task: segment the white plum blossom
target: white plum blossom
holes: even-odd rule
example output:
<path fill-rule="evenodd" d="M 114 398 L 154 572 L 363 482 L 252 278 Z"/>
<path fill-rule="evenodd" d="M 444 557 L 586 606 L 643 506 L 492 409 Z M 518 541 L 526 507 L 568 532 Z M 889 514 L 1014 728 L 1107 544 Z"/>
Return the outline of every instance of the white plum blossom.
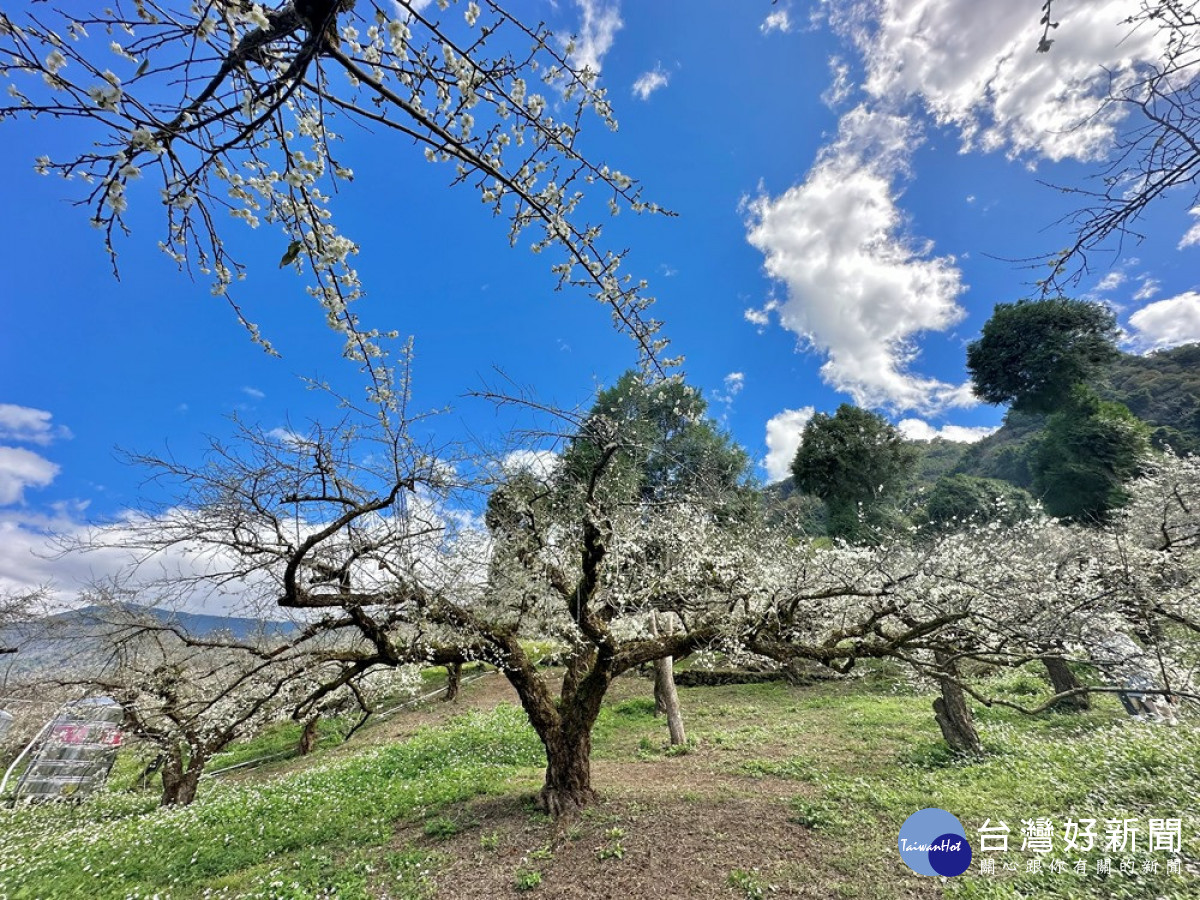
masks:
<path fill-rule="evenodd" d="M 379 352 L 382 333 L 361 323 L 354 302 L 365 294 L 356 272 L 345 264 L 354 240 L 337 233 L 328 184 L 352 178 L 352 143 L 340 147 L 340 121 L 397 138 L 401 154 L 413 141 L 427 160 L 452 163 L 459 178 L 508 220 L 511 244 L 532 224 L 546 230 L 534 243 L 538 252 L 555 245 L 563 254 L 552 270 L 611 308 L 619 329 L 628 333 L 653 367 L 669 367 L 643 282 L 613 277 L 623 257 L 600 246 L 601 226 L 586 219 L 606 209 L 656 213 L 658 207 L 642 200 L 636 183 L 587 158 L 577 140 L 590 111 L 607 128 L 616 128 L 610 106 L 593 73 L 574 66 L 571 48 L 540 25 L 528 25 L 496 6 L 471 2 L 457 16 L 435 21 L 404 7 L 391 12 L 368 4 L 336 3 L 324 30 L 303 19 L 312 4 L 204 3 L 165 0 L 151 8 L 138 3 L 74 14 L 56 10 L 8 16 L 0 40 L 0 71 L 12 100 L 1 112 L 51 119 L 80 118 L 83 145 L 72 155 L 55 154 L 54 168 L 79 180 L 89 218 L 98 222 L 115 260 L 114 225 L 128 201 L 112 179 L 161 177 L 165 252 L 215 279 L 214 292 L 223 296 L 245 270 L 221 226 L 223 209 L 251 224 L 266 223 L 279 231 L 281 256 L 295 246 L 311 265 L 296 267 L 310 276 L 309 293 L 323 305 L 327 322 L 343 336 L 346 355 L 362 363 Z M 20 71 L 41 72 L 47 84 L 28 97 L 11 80 Z M 132 63 L 123 80 L 90 56 L 98 49 Z M 231 176 L 247 170 L 276 173 L 285 190 Z M 65 46 L 60 33 L 79 41 L 91 29 L 120 38 Z M 270 346 L 233 300 L 238 319 L 267 350 Z M 599 194 L 590 205 L 580 191 L 564 192 L 562 184 L 588 186 Z M 539 83 L 555 93 L 553 105 L 533 88 Z"/>

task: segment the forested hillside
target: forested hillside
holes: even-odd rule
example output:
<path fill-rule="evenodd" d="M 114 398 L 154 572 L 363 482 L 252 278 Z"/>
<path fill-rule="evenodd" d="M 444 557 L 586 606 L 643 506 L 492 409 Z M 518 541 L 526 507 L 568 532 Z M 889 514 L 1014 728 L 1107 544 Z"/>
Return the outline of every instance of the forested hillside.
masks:
<path fill-rule="evenodd" d="M 1094 385 L 1101 399 L 1123 404 L 1150 427 L 1152 444 L 1159 449 L 1169 447 L 1179 454 L 1200 454 L 1200 344 L 1192 344 L 1144 355 L 1122 354 L 1105 367 L 1103 378 Z M 995 433 L 971 446 L 942 439 L 911 442 L 919 453 L 899 505 L 908 512 L 919 511 L 927 504 L 931 490 L 947 474 L 996 479 L 1033 493 L 1033 472 L 1030 465 L 1034 444 L 1046 425 L 1046 414 L 1008 410 L 1003 426 Z M 822 501 L 798 491 L 791 477 L 764 490 L 768 506 L 778 518 L 786 516 L 799 521 L 808 533 L 825 533 L 826 523 Z"/>
<path fill-rule="evenodd" d="M 1152 428 L 1152 443 L 1159 448 L 1168 446 L 1180 454 L 1200 453 L 1200 344 L 1191 344 L 1142 356 L 1125 353 L 1107 367 L 1103 379 L 1095 386 L 1102 399 L 1122 403 Z M 953 471 L 971 475 L 1001 479 L 1021 487 L 1030 488 L 1033 479 L 1028 464 L 1029 443 L 1040 433 L 1045 421 L 1044 415 L 1010 411 L 1002 428 L 991 436 L 965 449 Z"/>

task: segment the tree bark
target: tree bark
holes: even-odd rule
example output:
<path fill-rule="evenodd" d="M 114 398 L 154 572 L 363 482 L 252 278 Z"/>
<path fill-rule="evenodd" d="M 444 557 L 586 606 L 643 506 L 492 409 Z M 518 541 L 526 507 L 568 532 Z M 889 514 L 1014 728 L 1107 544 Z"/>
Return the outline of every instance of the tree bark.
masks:
<path fill-rule="evenodd" d="M 162 772 L 163 792 L 160 806 L 185 806 L 191 804 L 196 796 L 199 780 L 207 760 L 201 755 L 193 755 L 185 767 L 182 758 L 182 748 L 172 748 L 168 753 Z"/>
<path fill-rule="evenodd" d="M 1053 688 L 1056 694 L 1079 689 L 1084 687 L 1071 670 L 1065 660 L 1060 657 L 1048 657 L 1043 660 Z M 1090 700 L 1087 694 L 1076 694 L 1059 700 L 1054 707 L 1064 711 L 1082 711 L 1090 709 Z"/>
<path fill-rule="evenodd" d="M 299 755 L 303 756 L 307 756 L 315 749 L 319 736 L 319 730 L 320 714 L 311 717 L 305 721 L 302 729 L 297 748 Z"/>
<path fill-rule="evenodd" d="M 462 664 L 455 662 L 446 664 L 447 678 L 445 693 L 443 697 L 443 702 L 452 702 L 456 700 L 458 695 L 461 684 L 461 680 Z"/>
<path fill-rule="evenodd" d="M 958 684 L 951 680 L 959 676 L 957 666 L 950 656 L 940 651 L 935 651 L 935 659 L 947 678 L 939 678 L 941 696 L 933 701 L 935 716 L 944 738 L 951 749 L 957 753 L 981 756 L 983 751 L 964 692 Z"/>
<path fill-rule="evenodd" d="M 674 677 L 673 657 L 667 656 L 655 661 L 655 688 L 656 716 L 660 710 L 666 714 L 671 745 L 686 745 L 686 735 Z"/>
<path fill-rule="evenodd" d="M 558 729 L 544 741 L 547 754 L 547 767 L 544 785 L 539 795 L 539 805 L 544 812 L 555 818 L 580 811 L 598 798 L 590 782 L 591 733 L 589 728 L 580 733 L 574 730 Z"/>
<path fill-rule="evenodd" d="M 538 796 L 539 808 L 555 818 L 582 810 L 598 798 L 590 779 L 591 731 L 599 714 L 601 703 L 611 681 L 611 664 L 601 659 L 595 650 L 587 649 L 578 652 L 569 660 L 559 697 L 556 702 L 542 675 L 538 673 L 516 641 L 508 642 L 508 658 L 504 673 L 517 692 L 523 707 L 546 752 L 547 764 L 544 785 Z"/>

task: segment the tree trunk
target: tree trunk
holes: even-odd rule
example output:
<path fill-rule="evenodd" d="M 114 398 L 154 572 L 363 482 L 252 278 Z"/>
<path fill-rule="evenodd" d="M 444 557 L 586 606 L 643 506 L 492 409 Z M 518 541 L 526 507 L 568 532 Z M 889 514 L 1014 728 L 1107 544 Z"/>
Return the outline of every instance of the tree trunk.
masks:
<path fill-rule="evenodd" d="M 1048 657 L 1043 660 L 1046 667 L 1053 689 L 1056 694 L 1085 687 L 1077 678 L 1063 658 L 1059 657 Z M 1059 700 L 1054 708 L 1065 711 L 1081 711 L 1090 709 L 1090 701 L 1087 694 L 1076 694 Z"/>
<path fill-rule="evenodd" d="M 598 798 L 590 782 L 591 731 L 599 715 L 601 704 L 612 678 L 611 659 L 604 659 L 594 649 L 580 648 L 568 661 L 559 697 L 555 700 L 543 675 L 539 673 L 515 639 L 506 641 L 506 664 L 503 671 L 518 694 L 523 708 L 546 751 L 547 761 L 545 781 L 538 798 L 540 809 L 555 818 L 582 810 Z"/>
<path fill-rule="evenodd" d="M 653 665 L 653 688 L 655 708 L 653 713 L 657 717 L 666 714 L 667 710 L 667 703 L 665 695 L 664 680 L 660 665 L 663 660 L 658 660 Z M 673 680 L 673 670 L 672 672 L 672 682 Z"/>
<path fill-rule="evenodd" d="M 686 736 L 674 676 L 672 656 L 668 656 L 655 661 L 655 688 L 656 716 L 661 710 L 666 713 L 671 745 L 686 745 Z"/>
<path fill-rule="evenodd" d="M 455 701 L 459 693 L 461 682 L 462 663 L 454 663 L 446 664 L 447 678 L 445 693 L 443 699 L 444 702 L 451 702 Z"/>
<path fill-rule="evenodd" d="M 948 677 L 939 679 L 941 696 L 933 701 L 935 716 L 944 738 L 951 749 L 957 753 L 982 756 L 983 751 L 964 692 L 961 687 L 950 679 L 959 677 L 957 667 L 948 654 L 935 650 L 935 660 Z"/>
<path fill-rule="evenodd" d="M 303 756 L 307 756 L 315 749 L 319 736 L 319 730 L 320 714 L 311 717 L 305 720 L 299 740 L 297 748 L 299 755 Z"/>
<path fill-rule="evenodd" d="M 560 729 L 545 742 L 548 763 L 544 785 L 539 796 L 539 805 L 548 815 L 557 818 L 565 814 L 577 812 L 596 800 L 597 795 L 590 783 L 591 734 L 589 729 L 581 733 L 571 733 L 564 729 Z"/>
<path fill-rule="evenodd" d="M 161 806 L 187 806 L 195 800 L 199 780 L 206 762 L 202 756 L 193 756 L 184 768 L 181 748 L 174 748 L 168 752 L 168 756 L 162 770 L 163 792 L 161 802 Z"/>

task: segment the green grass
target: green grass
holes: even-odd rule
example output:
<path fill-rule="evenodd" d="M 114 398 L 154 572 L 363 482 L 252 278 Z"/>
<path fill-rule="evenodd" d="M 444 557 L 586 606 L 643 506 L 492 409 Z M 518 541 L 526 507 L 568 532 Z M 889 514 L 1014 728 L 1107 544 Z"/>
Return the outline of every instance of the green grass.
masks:
<path fill-rule="evenodd" d="M 986 818 L 1010 826 L 1010 851 L 994 858 L 1019 864 L 1019 871 L 983 876 L 975 864 L 969 874 L 935 885 L 950 900 L 1017 900 L 1021 898 L 1181 900 L 1198 894 L 1200 874 L 1167 875 L 1168 853 L 1138 854 L 1137 862 L 1159 861 L 1159 874 L 1095 876 L 1100 850 L 1083 855 L 1093 872 L 1086 877 L 1047 871 L 1055 859 L 1071 864 L 1082 855 L 1060 852 L 1042 858 L 1042 872 L 1025 871 L 1034 854 L 1020 851 L 1022 820 L 1045 816 L 1055 820 L 1094 818 L 1102 841 L 1105 819 L 1138 818 L 1144 832 L 1149 819 L 1183 817 L 1184 856 L 1200 859 L 1200 816 L 1193 798 L 1200 796 L 1200 734 L 1190 726 L 1174 729 L 1133 724 L 1108 697 L 1087 713 L 1026 716 L 1008 709 L 974 707 L 987 758 L 963 761 L 945 750 L 930 710 L 931 697 L 879 669 L 860 679 L 801 688 L 775 683 L 680 690 L 690 740 L 687 758 L 671 760 L 663 718 L 654 718 L 649 681 L 623 681 L 602 713 L 595 734 L 595 755 L 625 765 L 697 765 L 726 776 L 720 791 L 762 791 L 761 779 L 775 779 L 768 792 L 784 799 L 778 815 L 804 831 L 804 856 L 791 863 L 757 859 L 749 846 L 744 866 L 729 874 L 732 892 L 749 896 L 790 880 L 828 895 L 880 900 L 897 896 L 903 884 L 921 885 L 899 862 L 895 841 L 901 824 L 915 810 L 936 805 L 958 816 L 978 854 L 978 830 Z M 157 810 L 155 792 L 109 791 L 79 806 L 42 806 L 0 811 L 0 899 L 84 898 L 319 897 L 430 899 L 437 871 L 460 832 L 479 824 L 460 803 L 482 794 L 521 796 L 536 786 L 545 758 L 521 711 L 506 706 L 419 732 L 403 743 L 306 761 L 302 769 L 242 783 L 205 782 L 197 804 L 182 810 Z M 584 821 L 607 822 L 596 853 L 605 866 L 622 866 L 635 837 L 630 822 L 612 823 L 600 807 L 585 811 Z M 987 689 L 1027 703 L 1043 695 L 1046 686 L 1035 671 L 999 677 Z M 548 844 L 513 871 L 513 888 L 553 894 L 535 863 L 552 858 Z M 252 756 L 291 739 L 286 729 L 272 729 L 237 751 Z M 501 848 L 501 832 L 488 830 L 468 843 L 491 854 Z M 690 786 L 680 799 L 698 803 L 716 800 Z M 139 763 L 132 756 L 118 764 L 127 776 Z M 397 841 L 398 827 L 421 847 Z M 531 814 L 527 827 L 552 827 Z"/>
<path fill-rule="evenodd" d="M 363 851 L 391 842 L 396 820 L 418 820 L 451 804 L 482 793 L 498 791 L 513 772 L 543 763 L 542 749 L 518 709 L 503 707 L 486 714 L 468 714 L 447 728 L 423 730 L 408 741 L 322 764 L 274 781 L 257 784 L 211 784 L 195 805 L 180 810 L 156 810 L 154 796 L 110 792 L 79 806 L 39 806 L 0 811 L 0 895 L 12 900 L 155 896 L 314 897 L 323 891 L 339 897 L 365 897 L 371 854 Z M 400 866 L 398 879 L 412 868 Z"/>

